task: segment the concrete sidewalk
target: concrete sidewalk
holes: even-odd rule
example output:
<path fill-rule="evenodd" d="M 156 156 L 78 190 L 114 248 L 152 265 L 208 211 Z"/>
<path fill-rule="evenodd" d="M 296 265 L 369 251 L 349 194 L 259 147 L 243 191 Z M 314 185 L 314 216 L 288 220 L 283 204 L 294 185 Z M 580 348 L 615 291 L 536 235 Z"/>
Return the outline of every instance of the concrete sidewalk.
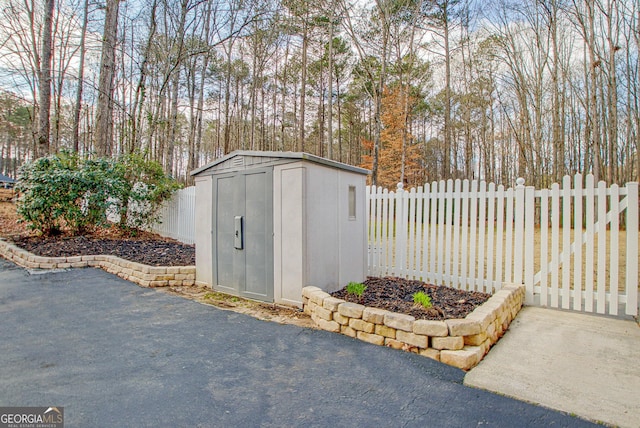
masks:
<path fill-rule="evenodd" d="M 466 374 L 464 384 L 484 389 L 570 413 L 593 420 L 624 427 L 640 427 L 640 327 L 632 320 L 613 319 L 606 317 L 534 307 L 525 307 L 518 315 L 505 335 L 478 366 Z"/>

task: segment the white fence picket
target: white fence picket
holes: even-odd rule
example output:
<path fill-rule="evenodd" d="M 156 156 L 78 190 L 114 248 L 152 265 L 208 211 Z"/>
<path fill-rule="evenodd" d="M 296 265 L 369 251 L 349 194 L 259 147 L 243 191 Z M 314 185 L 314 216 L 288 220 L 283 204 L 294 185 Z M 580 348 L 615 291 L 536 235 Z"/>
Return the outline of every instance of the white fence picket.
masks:
<path fill-rule="evenodd" d="M 618 234 L 619 226 L 619 192 L 617 184 L 613 184 L 610 189 L 610 211 L 611 215 L 610 228 L 611 232 L 610 237 L 610 243 L 609 254 L 611 255 L 618 254 L 618 244 L 619 238 Z M 609 314 L 618 315 L 618 257 L 610 257 L 609 260 L 610 263 L 609 268 L 609 292 L 610 296 L 609 303 Z"/>
<path fill-rule="evenodd" d="M 516 188 L 515 215 L 515 222 L 514 226 L 515 230 L 514 244 L 514 259 L 513 270 L 514 268 L 513 281 L 516 284 L 521 284 L 523 281 L 523 268 L 524 228 L 524 222 L 525 208 L 524 204 L 525 190 L 524 183 L 520 183 Z"/>
<path fill-rule="evenodd" d="M 626 246 L 626 274 L 625 295 L 627 300 L 625 314 L 636 316 L 638 315 L 638 239 L 639 232 L 638 215 L 638 183 L 627 183 L 626 188 L 626 199 L 627 203 L 626 210 L 626 235 L 627 239 Z"/>
<path fill-rule="evenodd" d="M 525 210 L 525 214 L 524 249 L 524 283 L 526 288 L 525 303 L 530 305 L 534 303 L 535 272 L 534 265 L 534 261 L 535 253 L 534 249 L 535 243 L 535 235 L 534 231 L 535 227 L 535 189 L 532 187 L 525 187 L 525 200 L 524 198 L 525 207 L 533 207 L 533 209 Z"/>
<path fill-rule="evenodd" d="M 462 190 L 463 194 L 461 228 L 462 232 L 461 245 L 461 273 L 461 277 L 458 288 L 462 289 L 466 289 L 467 275 L 467 268 L 469 261 L 468 228 L 469 230 L 469 181 L 464 179 Z"/>
<path fill-rule="evenodd" d="M 570 309 L 571 284 L 570 279 L 571 239 L 571 180 L 569 176 L 565 176 L 563 179 L 562 200 L 562 231 L 563 235 L 562 240 L 562 309 Z"/>
<path fill-rule="evenodd" d="M 430 184 L 426 183 L 424 187 L 423 204 L 423 215 L 424 220 L 422 240 L 423 242 L 422 264 L 423 280 L 432 281 L 428 275 L 429 270 L 429 253 L 430 245 L 428 245 L 431 221 L 430 212 Z"/>
<path fill-rule="evenodd" d="M 377 223 L 376 221 L 375 214 L 371 207 L 375 200 L 374 198 L 367 198 L 365 206 L 365 210 L 366 214 L 367 222 L 366 226 L 367 230 L 367 235 L 369 238 L 368 242 L 367 265 L 368 267 L 367 274 L 370 275 L 372 274 L 372 266 L 374 266 L 373 258 L 374 258 L 377 251 L 375 244 L 375 236 L 371 229 L 377 227 Z M 375 193 L 375 190 L 373 190 L 367 186 L 367 194 Z M 373 244 L 371 237 L 374 236 Z"/>
<path fill-rule="evenodd" d="M 581 285 L 578 287 L 574 287 L 574 296 L 573 309 L 579 311 L 582 309 L 582 300 L 583 296 L 582 289 L 582 270 L 583 224 L 583 195 L 582 174 L 576 174 L 574 178 L 574 223 L 573 227 L 574 233 L 574 278 L 573 283 Z"/>
<path fill-rule="evenodd" d="M 454 191 L 453 184 L 453 180 L 448 180 L 446 184 L 446 196 L 445 208 L 446 212 L 445 219 L 445 246 L 445 263 L 444 276 L 446 279 L 444 283 L 450 287 L 452 284 L 452 271 L 453 271 L 451 263 L 452 243 L 452 239 L 453 207 L 453 195 Z"/>
<path fill-rule="evenodd" d="M 475 291 L 474 281 L 475 277 L 477 259 L 476 258 L 476 244 L 477 208 L 478 182 L 474 179 L 471 183 L 471 191 L 468 197 L 470 206 L 469 229 L 469 239 L 468 243 L 469 249 L 469 259 L 468 276 L 466 289 L 468 290 Z"/>
<path fill-rule="evenodd" d="M 512 275 L 513 267 L 512 261 L 513 247 L 513 226 L 514 192 L 512 188 L 509 188 L 506 193 L 506 204 L 505 227 L 506 244 L 505 249 L 505 261 L 503 266 L 504 270 L 504 282 L 508 283 L 512 283 Z"/>
<path fill-rule="evenodd" d="M 559 253 L 560 208 L 559 191 L 559 185 L 555 182 L 551 187 L 551 226 L 552 230 L 551 247 L 552 259 L 549 267 L 551 272 L 551 307 L 557 308 L 559 304 L 559 260 L 560 262 Z"/>
<path fill-rule="evenodd" d="M 382 206 L 383 211 L 382 215 L 381 240 L 381 253 L 378 271 L 380 275 L 387 274 L 390 265 L 389 254 L 390 252 L 389 247 L 391 242 L 389 228 L 389 213 L 391 196 L 387 189 L 384 189 L 379 200 L 379 206 Z"/>
<path fill-rule="evenodd" d="M 494 281 L 493 270 L 495 262 L 494 256 L 495 220 L 495 207 L 496 201 L 495 196 L 495 184 L 489 182 L 487 194 L 487 202 L 488 210 L 487 215 L 488 219 L 487 236 L 487 253 L 486 274 L 481 291 L 491 293 L 492 291 Z"/>
<path fill-rule="evenodd" d="M 499 185 L 497 195 L 497 207 L 496 228 L 497 232 L 496 241 L 496 262 L 495 275 L 497 286 L 495 287 L 497 292 L 500 288 L 504 277 L 503 266 L 504 233 L 505 228 L 504 219 L 504 205 L 505 199 L 504 186 Z"/>
<path fill-rule="evenodd" d="M 487 201 L 486 199 L 487 193 L 486 184 L 483 180 L 480 184 L 479 194 L 480 196 L 478 206 L 478 228 L 477 251 L 478 255 L 477 258 L 478 262 L 476 279 L 474 286 L 474 290 L 484 292 L 485 259 L 485 236 L 487 219 L 486 218 L 486 205 Z"/>
<path fill-rule="evenodd" d="M 150 230 L 163 236 L 172 238 L 188 244 L 193 244 L 195 241 L 195 187 L 192 186 L 176 191 L 170 200 L 166 201 L 159 212 L 161 221 L 153 226 Z"/>
<path fill-rule="evenodd" d="M 461 244 L 460 241 L 460 231 L 461 201 L 462 197 L 461 194 L 461 181 L 457 179 L 454 186 L 453 193 L 453 208 L 454 212 L 453 225 L 453 254 L 452 285 L 454 288 L 458 288 L 460 283 L 459 269 Z"/>
<path fill-rule="evenodd" d="M 416 218 L 416 189 L 412 188 L 408 195 L 409 197 L 408 204 L 409 202 L 409 247 L 407 257 L 407 268 L 408 276 L 413 280 L 416 276 L 416 268 L 415 270 L 416 263 L 415 259 L 416 247 L 416 227 L 418 222 Z"/>
<path fill-rule="evenodd" d="M 585 277 L 585 303 L 584 310 L 588 312 L 593 312 L 594 296 L 594 277 L 593 273 L 594 261 L 595 237 L 595 194 L 594 179 L 593 175 L 587 175 L 585 188 L 586 192 L 586 222 L 585 226 L 586 230 L 585 251 L 586 255 L 585 258 L 586 262 Z"/>
<path fill-rule="evenodd" d="M 539 257 L 541 270 L 540 273 L 540 305 L 547 306 L 549 297 L 548 280 L 548 249 L 549 227 L 549 189 L 543 189 L 540 194 L 540 259 Z"/>
<path fill-rule="evenodd" d="M 597 313 L 604 314 L 606 305 L 606 216 L 607 212 L 606 189 L 604 181 L 598 182 L 597 195 L 598 229 L 597 230 L 598 235 L 597 258 Z"/>

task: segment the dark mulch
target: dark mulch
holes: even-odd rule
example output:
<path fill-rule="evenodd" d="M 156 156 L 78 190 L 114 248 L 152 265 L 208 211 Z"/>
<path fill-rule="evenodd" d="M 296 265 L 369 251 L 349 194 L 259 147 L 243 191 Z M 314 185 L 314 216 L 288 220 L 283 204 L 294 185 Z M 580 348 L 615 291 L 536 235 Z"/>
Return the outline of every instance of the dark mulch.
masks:
<path fill-rule="evenodd" d="M 448 319 L 463 318 L 484 302 L 489 299 L 490 295 L 485 293 L 464 291 L 449 287 L 427 284 L 420 281 L 389 277 L 382 278 L 370 277 L 364 283 L 367 288 L 360 299 L 347 293 L 345 288 L 332 293 L 333 296 L 348 301 L 413 316 L 417 319 L 444 320 Z M 430 296 L 433 307 L 426 309 L 413 303 L 413 293 L 421 291 Z"/>
<path fill-rule="evenodd" d="M 68 237 L 50 237 L 32 236 L 12 238 L 16 245 L 34 254 L 46 257 L 64 257 L 86 255 L 114 255 L 127 260 L 153 266 L 186 266 L 195 265 L 195 247 L 164 238 L 155 238 L 147 236 L 140 238 L 120 238 L 81 236 Z"/>

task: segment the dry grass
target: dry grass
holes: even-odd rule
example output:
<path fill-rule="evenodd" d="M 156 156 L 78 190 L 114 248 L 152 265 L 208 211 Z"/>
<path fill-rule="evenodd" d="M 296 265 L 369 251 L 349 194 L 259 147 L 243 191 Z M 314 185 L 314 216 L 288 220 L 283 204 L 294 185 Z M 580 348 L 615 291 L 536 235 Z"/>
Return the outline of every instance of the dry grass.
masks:
<path fill-rule="evenodd" d="M 14 198 L 15 194 L 14 190 L 12 189 L 0 188 L 0 202 L 8 202 L 12 200 Z"/>
<path fill-rule="evenodd" d="M 571 254 L 568 273 L 571 289 L 578 288 L 585 289 L 586 275 L 591 272 L 595 290 L 599 275 L 598 270 L 602 271 L 600 275 L 604 275 L 604 280 L 607 284 L 607 290 L 611 287 L 610 281 L 612 272 L 617 268 L 618 281 L 618 290 L 623 291 L 626 287 L 627 253 L 627 233 L 623 230 L 616 233 L 608 229 L 604 238 L 604 266 L 599 265 L 599 249 L 601 237 L 595 234 L 593 244 L 583 244 L 580 249 L 581 255 L 581 264 L 577 267 L 575 253 Z M 535 272 L 540 271 L 542 264 L 541 260 L 542 244 L 542 232 L 536 228 L 534 241 L 535 249 Z M 552 249 L 551 230 L 548 231 L 547 260 L 551 261 L 554 253 Z M 559 240 L 557 252 L 559 261 L 562 262 L 563 243 L 562 228 L 559 232 Z M 577 237 L 577 232 L 584 233 L 584 231 L 578 231 L 571 229 L 569 243 L 574 242 Z M 558 282 L 562 284 L 565 266 L 561 266 L 558 270 Z M 612 240 L 617 234 L 618 248 L 616 252 L 612 254 Z M 577 274 L 581 277 L 581 287 L 576 287 L 575 280 Z M 550 287 L 554 278 L 549 273 L 547 282 Z M 590 267 L 588 263 L 588 252 L 591 252 L 592 261 Z M 635 262 L 636 265 L 640 264 L 640 255 Z M 636 278 L 636 285 L 639 279 Z M 640 245 L 640 240 L 636 245 Z"/>
<path fill-rule="evenodd" d="M 16 204 L 10 201 L 2 201 L 0 198 L 0 237 L 13 237 L 19 235 L 23 235 L 30 234 L 25 224 L 17 222 L 19 219 L 16 213 Z M 7 190 L 5 189 L 0 189 L 1 190 Z"/>

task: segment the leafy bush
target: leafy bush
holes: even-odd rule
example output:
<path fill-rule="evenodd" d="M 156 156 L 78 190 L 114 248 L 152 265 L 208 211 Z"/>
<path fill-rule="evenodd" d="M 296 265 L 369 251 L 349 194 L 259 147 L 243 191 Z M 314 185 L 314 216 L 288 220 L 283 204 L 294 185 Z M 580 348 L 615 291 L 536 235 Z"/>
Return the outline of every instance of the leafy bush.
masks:
<path fill-rule="evenodd" d="M 417 304 L 421 305 L 426 309 L 432 307 L 432 302 L 430 296 L 425 293 L 421 291 L 414 293 L 412 297 L 415 304 Z"/>
<path fill-rule="evenodd" d="M 29 227 L 46 235 L 58 234 L 65 227 L 75 234 L 80 234 L 93 228 L 107 224 L 107 211 L 120 213 L 119 227 L 128 231 L 133 228 L 150 227 L 157 218 L 157 210 L 161 204 L 179 186 L 174 180 L 165 176 L 160 165 L 155 162 L 146 161 L 139 155 L 129 155 L 116 161 L 109 159 L 81 159 L 75 153 L 61 152 L 24 165 L 21 169 L 16 189 L 21 195 L 18 202 L 17 211 L 23 221 L 28 223 Z"/>
<path fill-rule="evenodd" d="M 171 196 L 174 191 L 180 188 L 179 184 L 171 178 L 165 175 L 161 165 L 154 161 L 145 160 L 141 154 L 129 154 L 121 157 L 116 165 L 118 177 L 120 181 L 117 191 L 113 194 L 119 219 L 118 225 L 122 230 L 129 231 L 149 227 L 159 220 L 157 213 L 163 202 Z"/>
<path fill-rule="evenodd" d="M 65 225 L 73 233 L 82 233 L 91 227 L 103 225 L 106 221 L 106 211 L 109 195 L 117 180 L 113 179 L 114 163 L 107 160 L 81 160 L 77 155 L 65 152 L 38 159 L 22 166 L 15 189 L 22 195 L 17 204 L 17 211 L 23 221 L 27 222 L 30 228 L 47 235 L 58 234 Z"/>

